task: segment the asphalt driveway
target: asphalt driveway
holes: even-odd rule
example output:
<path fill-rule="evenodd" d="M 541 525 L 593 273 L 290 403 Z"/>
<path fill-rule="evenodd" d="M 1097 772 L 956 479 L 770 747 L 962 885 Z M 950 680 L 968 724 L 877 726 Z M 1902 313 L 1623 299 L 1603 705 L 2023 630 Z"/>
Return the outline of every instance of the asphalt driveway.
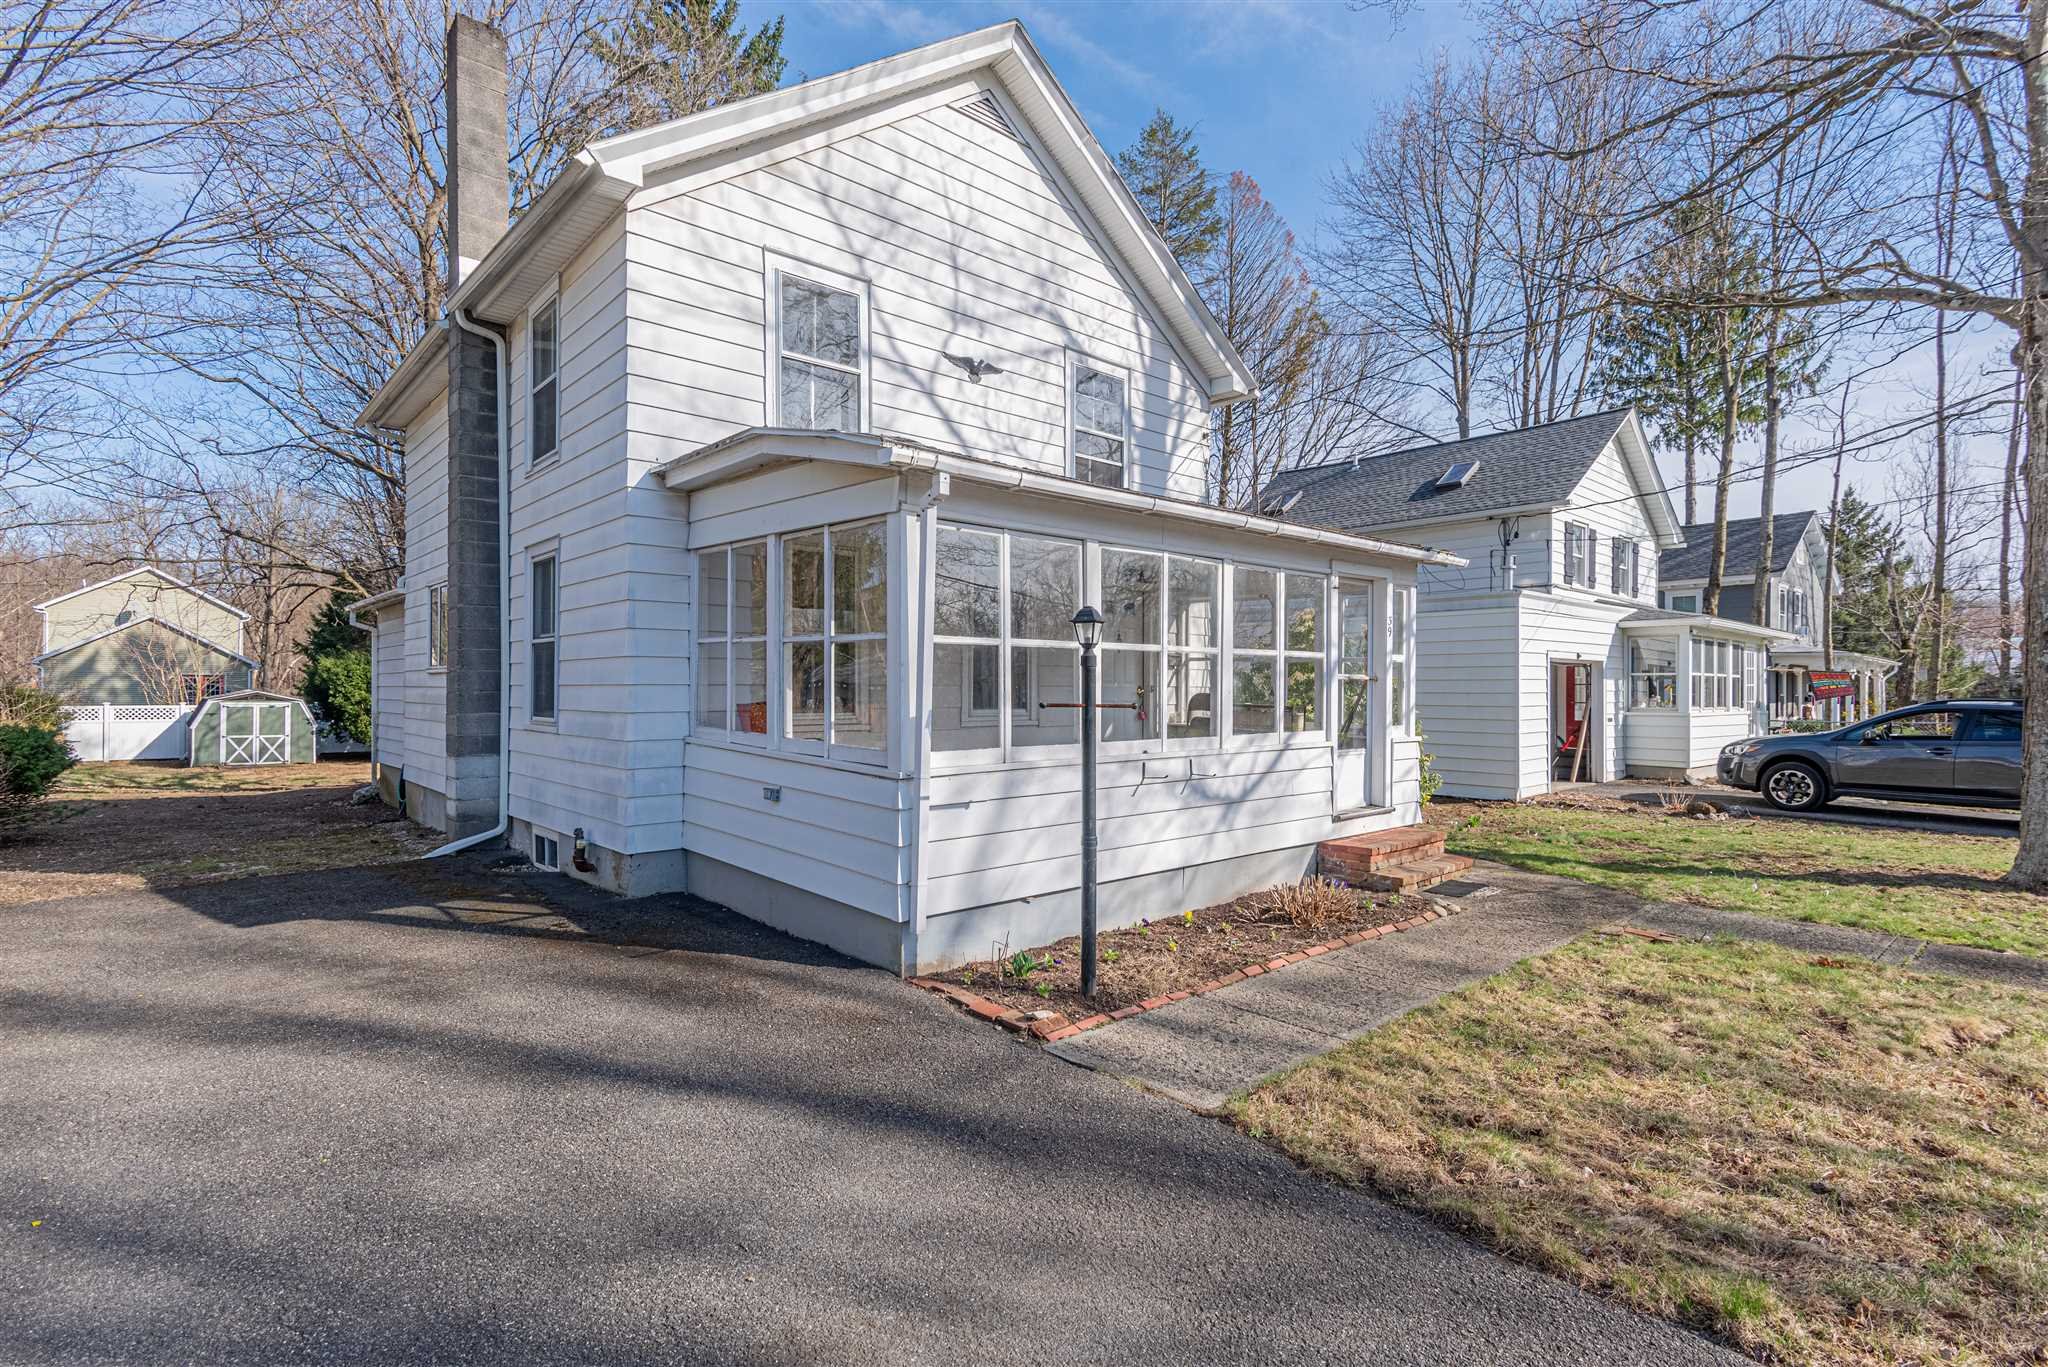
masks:
<path fill-rule="evenodd" d="M 0 1303 L 7 1307 L 0 1359 L 11 1363 L 796 1362 L 1731 1363 L 1723 1350 L 1510 1264 L 1364 1195 L 1332 1188 L 1223 1126 L 959 1018 L 934 996 L 686 900 L 539 899 L 544 884 L 468 865 L 336 870 L 0 911 Z"/>

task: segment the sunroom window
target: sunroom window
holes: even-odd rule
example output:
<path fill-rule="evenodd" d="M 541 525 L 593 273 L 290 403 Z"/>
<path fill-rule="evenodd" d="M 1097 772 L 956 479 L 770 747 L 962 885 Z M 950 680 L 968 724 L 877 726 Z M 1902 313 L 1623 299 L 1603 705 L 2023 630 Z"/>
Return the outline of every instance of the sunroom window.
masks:
<path fill-rule="evenodd" d="M 1103 740 L 1184 740 L 1212 738 L 1217 734 L 1216 691 L 1219 674 L 1221 565 L 1215 561 L 1160 553 L 1103 549 L 1101 565 L 1105 623 L 1103 635 Z"/>
<path fill-rule="evenodd" d="M 1328 586 L 1325 578 L 1236 565 L 1233 570 L 1233 731 L 1240 735 L 1280 731 L 1309 732 L 1321 730 L 1324 602 Z"/>
<path fill-rule="evenodd" d="M 1677 644 L 1670 640 L 1643 639 L 1630 641 L 1630 706 L 1631 710 L 1668 709 L 1677 707 Z"/>
<path fill-rule="evenodd" d="M 955 760 L 967 757 L 1033 756 L 1052 746 L 1079 744 L 1079 651 L 1069 621 L 1081 599 L 1081 548 L 1077 542 L 946 525 L 938 532 L 934 600 L 933 748 Z"/>

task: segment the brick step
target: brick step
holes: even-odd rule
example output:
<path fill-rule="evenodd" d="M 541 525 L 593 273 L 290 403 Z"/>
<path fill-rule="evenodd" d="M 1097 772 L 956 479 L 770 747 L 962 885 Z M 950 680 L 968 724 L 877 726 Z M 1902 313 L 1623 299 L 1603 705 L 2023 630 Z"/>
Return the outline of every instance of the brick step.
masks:
<path fill-rule="evenodd" d="M 1376 871 L 1345 880 L 1352 886 L 1372 891 L 1393 892 L 1416 892 L 1435 886 L 1467 871 L 1474 865 L 1471 857 L 1452 854 L 1439 854 L 1388 865 Z"/>
<path fill-rule="evenodd" d="M 1349 882 L 1356 875 L 1364 875 L 1392 864 L 1439 856 L 1444 852 L 1444 836 L 1441 831 L 1425 826 L 1409 826 L 1324 841 L 1319 844 L 1319 867 L 1323 874 Z"/>

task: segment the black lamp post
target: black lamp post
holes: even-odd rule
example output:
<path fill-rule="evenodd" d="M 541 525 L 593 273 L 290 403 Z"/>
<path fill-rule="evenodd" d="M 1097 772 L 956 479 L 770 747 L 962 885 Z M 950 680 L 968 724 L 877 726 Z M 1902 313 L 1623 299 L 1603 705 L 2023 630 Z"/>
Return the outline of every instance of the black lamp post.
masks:
<path fill-rule="evenodd" d="M 1084 997 L 1094 996 L 1097 965 L 1097 865 L 1096 792 L 1097 733 L 1096 720 L 1096 650 L 1104 620 L 1096 607 L 1083 605 L 1071 619 L 1081 651 L 1082 784 L 1081 803 L 1082 836 L 1081 855 L 1081 992 Z"/>

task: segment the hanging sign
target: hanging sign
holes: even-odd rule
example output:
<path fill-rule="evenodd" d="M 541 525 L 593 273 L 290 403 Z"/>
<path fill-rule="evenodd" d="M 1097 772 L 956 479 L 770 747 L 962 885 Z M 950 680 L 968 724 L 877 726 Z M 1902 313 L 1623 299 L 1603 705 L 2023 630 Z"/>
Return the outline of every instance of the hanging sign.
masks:
<path fill-rule="evenodd" d="M 1856 688 L 1853 674 L 1845 671 L 1811 671 L 1809 675 L 1810 695 L 1816 699 L 1855 697 Z"/>

